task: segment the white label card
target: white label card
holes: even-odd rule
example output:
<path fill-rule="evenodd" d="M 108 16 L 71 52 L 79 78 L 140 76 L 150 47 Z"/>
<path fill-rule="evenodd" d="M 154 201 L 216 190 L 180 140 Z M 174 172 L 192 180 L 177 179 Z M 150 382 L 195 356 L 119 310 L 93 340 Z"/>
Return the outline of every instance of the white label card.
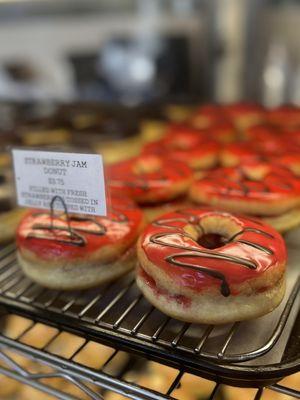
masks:
<path fill-rule="evenodd" d="M 103 161 L 101 155 L 31 150 L 12 149 L 18 205 L 33 208 L 50 209 L 51 200 L 56 196 L 60 196 L 67 207 L 68 212 L 73 213 L 106 216 L 107 212 L 106 205 L 105 186 L 103 165 Z M 63 210 L 63 204 L 59 201 L 54 201 L 54 209 Z"/>

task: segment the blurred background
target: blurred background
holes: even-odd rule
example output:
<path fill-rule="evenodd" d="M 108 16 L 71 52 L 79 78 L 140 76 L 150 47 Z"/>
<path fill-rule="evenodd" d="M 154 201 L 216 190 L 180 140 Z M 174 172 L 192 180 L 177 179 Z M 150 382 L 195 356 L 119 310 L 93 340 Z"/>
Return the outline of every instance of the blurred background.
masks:
<path fill-rule="evenodd" d="M 300 45 L 297 28 L 300 24 L 300 0 L 77 0 L 0 0 L 0 100 L 48 100 L 71 101 L 82 100 L 135 105 L 144 102 L 162 101 L 183 102 L 192 100 L 203 101 L 230 102 L 244 100 L 258 101 L 268 106 L 274 106 L 286 102 L 300 103 Z"/>

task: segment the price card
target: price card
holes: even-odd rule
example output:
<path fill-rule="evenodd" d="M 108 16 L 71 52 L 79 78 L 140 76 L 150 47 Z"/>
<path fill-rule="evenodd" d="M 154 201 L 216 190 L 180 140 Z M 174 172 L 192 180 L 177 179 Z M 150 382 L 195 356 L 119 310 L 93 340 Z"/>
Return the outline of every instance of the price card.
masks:
<path fill-rule="evenodd" d="M 106 216 L 107 212 L 106 205 L 105 186 L 103 165 L 103 161 L 101 155 L 90 154 L 70 153 L 34 150 L 13 149 L 12 152 L 15 175 L 17 197 L 18 205 L 33 208 L 50 209 L 51 200 L 56 196 L 60 196 L 67 207 L 68 212 L 73 213 Z M 55 209 L 62 210 L 64 205 L 57 201 L 53 203 Z"/>

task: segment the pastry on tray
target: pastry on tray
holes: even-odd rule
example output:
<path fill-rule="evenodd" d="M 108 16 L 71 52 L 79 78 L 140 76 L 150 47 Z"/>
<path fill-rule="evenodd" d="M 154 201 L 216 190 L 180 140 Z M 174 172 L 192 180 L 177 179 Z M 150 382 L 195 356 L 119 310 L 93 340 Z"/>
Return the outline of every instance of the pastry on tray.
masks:
<path fill-rule="evenodd" d="M 194 208 L 196 209 L 185 209 L 172 213 L 168 213 L 154 221 L 145 229 L 138 242 L 138 255 L 137 284 L 147 299 L 160 310 L 169 316 L 188 322 L 214 324 L 222 324 L 259 317 L 271 311 L 279 305 L 285 293 L 285 269 L 287 257 L 284 240 L 273 228 L 257 220 L 211 209 Z"/>
<path fill-rule="evenodd" d="M 31 210 L 24 216 L 17 230 L 17 242 L 19 263 L 25 274 L 34 281 L 49 288 L 69 290 L 89 288 L 115 279 L 134 267 L 136 255 L 135 250 L 135 243 L 143 224 L 143 213 L 132 201 L 126 198 L 112 197 L 107 217 L 94 217 L 82 215 L 68 215 L 61 213 L 53 215 L 49 212 L 41 210 Z"/>

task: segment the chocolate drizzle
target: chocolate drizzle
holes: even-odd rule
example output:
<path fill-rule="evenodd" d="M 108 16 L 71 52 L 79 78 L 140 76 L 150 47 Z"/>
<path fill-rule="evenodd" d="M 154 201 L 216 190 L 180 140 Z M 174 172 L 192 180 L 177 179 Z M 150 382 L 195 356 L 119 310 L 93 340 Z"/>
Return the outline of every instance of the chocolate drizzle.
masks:
<path fill-rule="evenodd" d="M 200 250 L 199 247 L 183 246 L 171 243 L 167 243 L 160 239 L 168 236 L 175 235 L 189 238 L 194 240 L 190 235 L 177 232 L 169 232 L 167 233 L 162 233 L 156 234 L 151 236 L 150 241 L 155 244 L 189 251 L 197 253 L 197 257 L 211 258 L 215 259 L 219 259 L 241 265 L 250 269 L 256 269 L 257 267 L 256 263 L 252 261 L 245 259 L 241 257 L 228 255 L 220 254 L 211 250 Z"/>
<path fill-rule="evenodd" d="M 262 251 L 270 255 L 272 255 L 275 253 L 272 250 L 264 246 L 260 245 L 256 243 L 251 242 L 244 240 L 238 240 L 237 242 L 244 244 L 245 244 L 252 247 Z"/>
<path fill-rule="evenodd" d="M 102 236 L 106 233 L 106 228 L 102 224 L 97 221 L 90 218 L 81 217 L 75 216 L 70 216 L 69 221 L 70 225 L 64 226 L 54 224 L 56 223 L 46 224 L 34 224 L 32 227 L 33 232 L 30 232 L 27 237 L 30 238 L 37 238 L 41 239 L 54 240 L 58 242 L 67 243 L 73 245 L 80 246 L 84 246 L 86 243 L 85 237 L 79 233 L 83 233 Z M 95 225 L 95 229 L 91 229 L 78 227 L 75 228 L 71 226 L 72 221 L 77 222 L 89 222 Z M 64 232 L 68 234 L 67 238 L 59 235 L 55 235 L 55 231 L 59 231 Z M 45 234 L 40 234 L 34 231 L 45 231 Z M 43 214 L 39 213 L 39 215 L 43 215 L 48 216 L 48 213 Z"/>
<path fill-rule="evenodd" d="M 200 271 L 217 279 L 221 280 L 220 292 L 224 297 L 228 297 L 230 294 L 230 289 L 228 284 L 223 274 L 218 271 L 202 266 L 197 265 L 197 266 L 185 262 L 181 262 L 176 258 L 185 257 L 201 257 L 201 255 L 192 253 L 180 253 L 178 254 L 177 254 L 166 257 L 166 261 L 170 263 L 178 266 L 192 269 L 196 271 Z"/>
<path fill-rule="evenodd" d="M 130 189 L 138 189 L 146 192 L 153 189 L 157 184 L 164 185 L 169 182 L 173 179 L 169 174 L 164 173 L 164 169 L 162 166 L 159 171 L 153 172 L 142 172 L 135 174 L 132 169 L 128 171 L 126 175 L 122 176 L 119 171 L 114 172 L 112 168 L 110 183 L 111 187 L 121 188 L 126 187 Z M 177 163 L 176 168 L 172 168 L 171 172 L 176 176 L 182 178 L 187 175 L 186 169 L 186 165 L 183 163 Z M 115 179 L 114 177 L 119 177 Z"/>
<path fill-rule="evenodd" d="M 50 224 L 46 224 L 37 223 L 32 225 L 32 231 L 27 236 L 27 238 L 35 238 L 54 241 L 82 247 L 86 245 L 86 238 L 81 234 L 84 233 L 90 235 L 94 235 L 101 236 L 106 234 L 106 227 L 94 218 L 77 215 L 69 215 L 65 202 L 60 196 L 55 196 L 52 200 L 50 204 Z M 124 223 L 128 222 L 127 216 L 116 209 L 111 210 L 112 215 L 110 218 L 106 217 L 101 217 L 108 220 L 119 223 Z M 64 215 L 65 219 L 54 216 L 54 203 L 57 199 L 62 203 L 65 212 Z M 72 226 L 72 223 L 88 223 L 94 227 L 87 228 L 78 226 Z M 35 216 L 44 216 L 48 217 L 49 213 L 44 213 L 39 212 L 32 215 Z M 54 223 L 54 219 L 65 222 L 65 226 L 59 225 Z M 56 234 L 56 232 L 65 232 L 66 236 Z M 41 230 L 43 233 L 36 232 Z"/>
<path fill-rule="evenodd" d="M 229 241 L 233 241 L 236 237 L 246 232 L 251 232 L 263 235 L 270 238 L 271 239 L 275 237 L 269 233 L 257 228 L 256 228 L 247 227 L 233 235 L 229 240 Z M 260 225 L 262 225 L 263 224 L 259 221 L 258 221 L 251 219 L 247 216 L 247 219 L 251 221 Z"/>
<path fill-rule="evenodd" d="M 170 240 L 164 242 L 164 238 L 169 238 L 174 235 L 193 240 L 195 239 L 190 235 L 176 230 L 162 233 L 158 233 L 151 236 L 149 240 L 154 244 L 184 250 L 184 252 L 170 255 L 164 259 L 170 264 L 202 272 L 221 281 L 220 288 L 221 294 L 226 297 L 230 295 L 230 288 L 228 283 L 224 274 L 214 269 L 200 265 L 194 265 L 178 259 L 187 258 L 209 258 L 217 260 L 222 260 L 242 266 L 242 267 L 254 270 L 257 269 L 257 264 L 253 261 L 241 257 L 224 254 L 211 250 L 205 250 L 196 246 L 186 246 L 174 243 L 170 243 Z M 176 226 L 172 225 L 172 223 L 179 222 L 185 222 L 188 224 L 198 225 L 199 227 L 201 221 L 198 216 L 180 210 L 177 214 L 186 215 L 186 218 L 182 217 L 161 219 L 153 222 L 153 225 L 169 229 L 176 229 Z M 234 241 L 237 237 L 245 232 L 252 232 L 272 238 L 274 237 L 267 232 L 256 228 L 246 227 L 228 239 L 225 245 Z M 264 246 L 242 239 L 237 240 L 237 242 L 253 247 L 264 252 L 269 255 L 273 254 L 272 250 Z M 201 227 L 202 233 L 205 233 L 203 227 Z"/>
<path fill-rule="evenodd" d="M 287 191 L 292 191 L 295 186 L 292 182 L 287 180 L 292 180 L 295 176 L 290 170 L 281 168 L 283 171 L 270 171 L 263 180 L 251 179 L 245 172 L 242 168 L 236 168 L 235 171 L 238 175 L 229 176 L 229 177 L 224 176 L 224 173 L 222 169 L 218 170 L 208 175 L 204 178 L 200 180 L 212 182 L 210 181 L 217 179 L 223 188 L 223 194 L 229 196 L 235 191 L 240 191 L 244 196 L 248 196 L 254 189 L 253 187 L 255 184 L 255 190 L 264 193 L 272 193 L 276 188 L 280 190 Z M 287 176 L 286 173 L 289 175 L 291 176 Z"/>

